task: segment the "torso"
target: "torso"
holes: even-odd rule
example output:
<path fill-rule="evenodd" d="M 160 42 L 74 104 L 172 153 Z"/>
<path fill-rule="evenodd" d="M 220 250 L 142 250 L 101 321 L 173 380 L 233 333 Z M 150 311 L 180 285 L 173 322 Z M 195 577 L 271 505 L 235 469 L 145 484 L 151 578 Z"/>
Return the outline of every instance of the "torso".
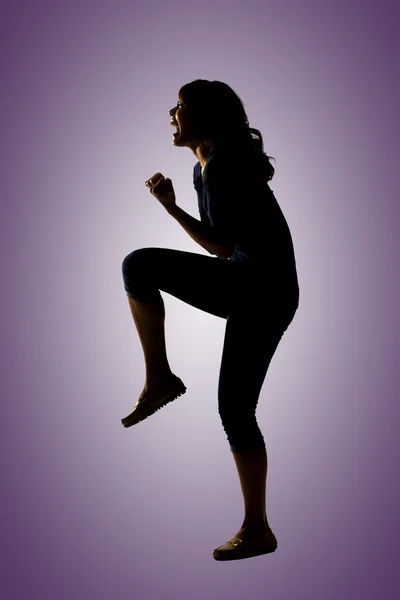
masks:
<path fill-rule="evenodd" d="M 240 224 L 244 239 L 240 240 L 232 256 L 234 261 L 251 263 L 262 276 L 266 268 L 273 276 L 272 272 L 276 267 L 278 275 L 277 280 L 285 283 L 285 289 L 289 289 L 293 285 L 294 293 L 298 293 L 298 284 L 293 244 L 290 232 L 285 218 L 272 190 L 269 188 L 269 184 L 265 184 L 259 192 L 256 188 L 252 189 L 249 197 L 246 201 L 246 210 L 242 210 L 239 206 L 235 206 L 236 211 L 241 214 Z M 202 185 L 202 189 L 198 192 L 200 196 L 200 204 L 204 206 L 207 202 L 201 202 L 202 197 L 204 199 L 207 192 L 204 188 L 204 172 L 206 165 L 200 166 L 200 170 Z M 240 190 L 243 190 L 243 185 L 246 181 L 240 180 Z M 258 194 L 265 196 L 262 200 L 258 198 Z"/>

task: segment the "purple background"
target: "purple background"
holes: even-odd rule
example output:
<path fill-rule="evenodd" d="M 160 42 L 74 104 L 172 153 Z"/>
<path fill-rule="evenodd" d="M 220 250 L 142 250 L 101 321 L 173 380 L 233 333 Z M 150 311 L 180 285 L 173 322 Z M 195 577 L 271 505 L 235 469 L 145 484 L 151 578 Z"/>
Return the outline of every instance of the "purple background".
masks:
<path fill-rule="evenodd" d="M 2 374 L 1 597 L 8 600 L 167 599 L 378 600 L 398 599 L 399 505 L 399 342 L 399 201 L 397 180 L 399 149 L 399 7 L 395 0 L 321 2 L 316 0 L 164 2 L 7 0 L 1 7 L 1 158 Z M 187 394 L 137 427 L 124 430 L 120 421 L 132 408 L 144 384 L 144 360 L 123 287 L 121 263 L 131 250 L 146 246 L 169 247 L 206 254 L 149 193 L 143 182 L 157 171 L 172 179 L 178 204 L 198 218 L 192 171 L 196 160 L 190 149 L 173 147 L 168 111 L 175 104 L 180 86 L 198 77 L 229 83 L 243 100 L 251 125 L 262 131 L 266 153 L 277 158 L 271 186 L 288 221 L 295 246 L 300 286 L 300 307 L 275 354 L 261 393 L 257 415 L 268 450 L 267 514 L 280 546 L 275 554 L 227 563 L 215 562 L 211 552 L 239 530 L 244 514 L 238 477 L 217 410 L 217 388 L 225 321 L 197 310 L 164 293 L 168 355 L 172 368 L 188 386 Z"/>

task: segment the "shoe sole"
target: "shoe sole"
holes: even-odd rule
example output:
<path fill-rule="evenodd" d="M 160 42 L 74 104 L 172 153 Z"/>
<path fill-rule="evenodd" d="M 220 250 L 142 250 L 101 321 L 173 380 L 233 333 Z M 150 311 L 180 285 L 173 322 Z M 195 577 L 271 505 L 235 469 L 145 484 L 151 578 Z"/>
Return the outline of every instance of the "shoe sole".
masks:
<path fill-rule="evenodd" d="M 177 379 L 179 382 L 179 387 L 170 394 L 164 398 L 160 405 L 156 408 L 147 413 L 143 413 L 139 416 L 134 414 L 136 411 L 136 409 L 129 415 L 120 420 L 125 428 L 128 428 L 144 420 L 177 398 L 183 395 L 187 390 L 186 386 L 183 383 L 178 377 Z"/>
<path fill-rule="evenodd" d="M 230 551 L 227 551 L 223 553 L 219 554 L 214 551 L 213 558 L 218 561 L 242 560 L 243 559 L 250 558 L 275 552 L 277 547 L 269 549 L 262 550 L 255 552 L 246 552 L 242 551 L 240 554 L 234 550 Z"/>

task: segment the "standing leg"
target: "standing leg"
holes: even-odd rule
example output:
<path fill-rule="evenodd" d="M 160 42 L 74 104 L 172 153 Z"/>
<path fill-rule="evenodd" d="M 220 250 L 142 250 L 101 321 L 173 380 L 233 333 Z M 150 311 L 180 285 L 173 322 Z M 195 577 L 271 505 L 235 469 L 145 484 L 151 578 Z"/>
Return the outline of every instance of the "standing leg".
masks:
<path fill-rule="evenodd" d="M 283 334 L 283 330 L 278 327 L 273 317 L 269 316 L 269 327 L 265 313 L 258 312 L 255 306 L 250 308 L 243 305 L 242 309 L 238 308 L 228 316 L 224 344 L 219 383 L 219 411 L 237 469 L 244 501 L 244 519 L 241 527 L 236 536 L 247 534 L 253 536 L 264 535 L 269 529 L 266 511 L 266 483 L 268 462 L 264 439 L 258 426 L 255 414 L 259 396 L 269 364 Z"/>
<path fill-rule="evenodd" d="M 262 533 L 269 528 L 266 512 L 266 489 L 267 467 L 267 454 L 265 446 L 262 448 L 232 453 L 234 458 L 239 477 L 242 492 L 244 500 L 244 519 L 238 534 L 248 530 Z"/>

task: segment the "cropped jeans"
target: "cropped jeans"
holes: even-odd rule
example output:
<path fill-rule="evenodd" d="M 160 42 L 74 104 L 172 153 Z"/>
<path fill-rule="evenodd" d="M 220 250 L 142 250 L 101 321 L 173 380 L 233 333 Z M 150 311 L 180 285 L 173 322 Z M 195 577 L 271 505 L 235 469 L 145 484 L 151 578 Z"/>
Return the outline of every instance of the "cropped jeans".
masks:
<path fill-rule="evenodd" d="M 135 250 L 125 257 L 122 264 L 122 272 L 126 295 L 139 301 L 160 299 L 160 291 L 165 292 L 196 308 L 226 320 L 226 324 L 218 387 L 218 410 L 231 452 L 235 452 L 266 447 L 264 439 L 257 422 L 255 413 L 260 393 L 270 362 L 283 335 L 293 318 L 299 303 L 297 279 L 290 292 L 281 288 L 269 280 L 267 272 L 244 263 L 173 249 L 148 247 Z"/>

